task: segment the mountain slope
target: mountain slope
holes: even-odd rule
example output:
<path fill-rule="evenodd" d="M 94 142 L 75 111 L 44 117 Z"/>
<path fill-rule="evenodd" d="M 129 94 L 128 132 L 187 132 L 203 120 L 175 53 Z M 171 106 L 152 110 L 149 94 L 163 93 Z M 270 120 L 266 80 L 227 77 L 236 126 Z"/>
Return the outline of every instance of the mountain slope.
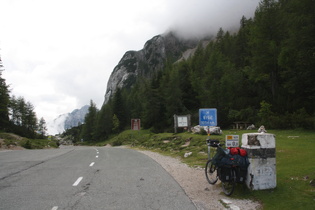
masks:
<path fill-rule="evenodd" d="M 146 42 L 143 49 L 138 51 L 127 51 L 122 58 L 118 64 L 114 69 L 108 81 L 104 104 L 106 104 L 110 98 L 115 92 L 117 88 L 130 88 L 136 82 L 137 78 L 141 77 L 150 78 L 156 74 L 156 73 L 164 68 L 167 59 L 174 62 L 177 60 L 182 58 L 185 51 L 196 47 L 199 41 L 195 40 L 186 40 L 179 38 L 172 33 L 168 33 L 163 35 L 158 35 L 154 37 Z"/>
<path fill-rule="evenodd" d="M 80 124 L 84 123 L 84 120 L 85 116 L 88 112 L 88 110 L 89 106 L 87 104 L 79 109 L 76 109 L 74 110 L 70 113 L 63 114 L 58 116 L 53 122 L 47 125 L 48 131 L 48 133 L 52 135 L 61 133 L 65 131 L 66 130 L 79 125 Z"/>

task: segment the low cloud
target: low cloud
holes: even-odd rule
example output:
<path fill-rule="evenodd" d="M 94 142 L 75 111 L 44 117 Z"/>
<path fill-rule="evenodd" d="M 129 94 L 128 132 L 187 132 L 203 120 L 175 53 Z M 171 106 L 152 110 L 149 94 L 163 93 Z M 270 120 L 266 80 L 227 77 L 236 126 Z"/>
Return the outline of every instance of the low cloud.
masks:
<path fill-rule="evenodd" d="M 242 16 L 248 17 L 246 18 L 252 17 L 258 5 L 259 0 L 209 0 L 187 1 L 183 3 L 179 0 L 175 1 L 171 1 L 169 6 L 169 10 L 170 16 L 173 14 L 173 16 L 170 22 L 170 26 L 169 30 L 175 31 L 180 35 L 187 38 L 196 37 L 200 37 L 211 34 L 211 35 L 216 34 L 221 26 L 224 30 L 234 30 L 239 28 L 239 24 Z M 172 13 L 175 11 L 179 11 L 176 13 Z"/>

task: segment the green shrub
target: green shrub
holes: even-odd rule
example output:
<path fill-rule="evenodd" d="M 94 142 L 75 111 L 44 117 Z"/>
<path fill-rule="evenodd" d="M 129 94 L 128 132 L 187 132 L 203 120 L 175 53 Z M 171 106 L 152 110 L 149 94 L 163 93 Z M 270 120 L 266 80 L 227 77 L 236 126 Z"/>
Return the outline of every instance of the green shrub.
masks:
<path fill-rule="evenodd" d="M 21 145 L 25 148 L 28 149 L 32 149 L 32 144 L 30 140 L 28 140 L 23 144 L 25 145 Z"/>
<path fill-rule="evenodd" d="M 112 142 L 112 146 L 121 146 L 123 144 L 122 140 L 118 139 Z"/>

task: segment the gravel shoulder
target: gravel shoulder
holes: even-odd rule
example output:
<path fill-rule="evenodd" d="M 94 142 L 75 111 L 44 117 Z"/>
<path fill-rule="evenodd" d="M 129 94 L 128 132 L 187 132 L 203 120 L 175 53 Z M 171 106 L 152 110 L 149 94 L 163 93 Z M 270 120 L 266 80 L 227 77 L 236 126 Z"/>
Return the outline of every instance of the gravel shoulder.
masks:
<path fill-rule="evenodd" d="M 230 197 L 226 196 L 222 193 L 222 189 L 219 184 L 211 185 L 207 182 L 203 168 L 193 168 L 183 163 L 179 160 L 168 156 L 164 156 L 158 153 L 150 151 L 138 150 L 140 152 L 152 158 L 164 168 L 168 173 L 172 175 L 192 201 L 199 210 L 226 209 L 231 209 L 235 210 L 239 209 L 246 210 L 262 209 L 260 202 L 255 202 L 251 200 L 246 200 L 234 199 Z"/>

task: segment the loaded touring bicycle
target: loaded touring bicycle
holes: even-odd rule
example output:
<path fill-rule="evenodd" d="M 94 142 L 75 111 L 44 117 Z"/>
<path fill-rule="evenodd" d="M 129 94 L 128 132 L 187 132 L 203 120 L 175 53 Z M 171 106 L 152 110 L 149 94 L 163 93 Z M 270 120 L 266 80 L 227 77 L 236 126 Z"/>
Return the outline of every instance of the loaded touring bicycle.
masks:
<path fill-rule="evenodd" d="M 246 178 L 247 173 L 247 169 L 249 162 L 247 157 L 246 150 L 237 147 L 233 148 L 223 148 L 218 140 L 207 139 L 208 150 L 209 156 L 208 160 L 206 164 L 205 171 L 206 178 L 209 183 L 213 185 L 219 180 L 220 180 L 222 184 L 222 188 L 224 193 L 229 196 L 233 193 L 236 183 L 244 183 Z M 216 148 L 216 153 L 211 156 L 210 151 L 210 147 Z"/>

